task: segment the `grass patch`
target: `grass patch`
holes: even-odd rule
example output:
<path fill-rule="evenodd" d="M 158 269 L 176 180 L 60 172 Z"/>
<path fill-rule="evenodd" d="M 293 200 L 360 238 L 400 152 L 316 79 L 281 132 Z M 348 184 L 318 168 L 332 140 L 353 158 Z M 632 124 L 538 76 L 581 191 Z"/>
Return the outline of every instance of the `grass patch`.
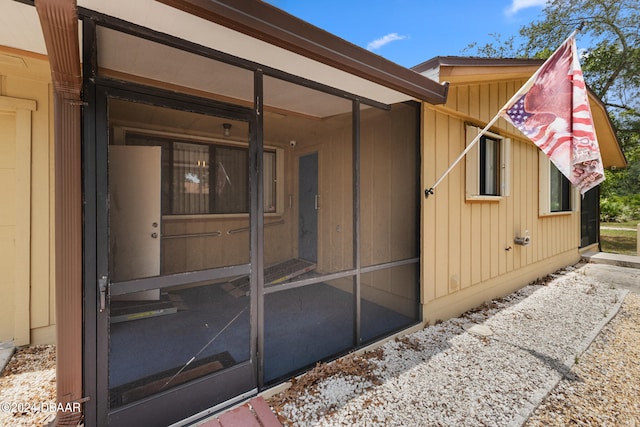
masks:
<path fill-rule="evenodd" d="M 640 220 L 632 220 L 634 221 L 620 222 L 601 222 L 601 227 L 623 228 L 630 228 L 637 229 L 637 226 L 640 222 Z"/>
<path fill-rule="evenodd" d="M 602 251 L 605 252 L 629 255 L 637 255 L 636 250 L 637 252 L 637 232 L 635 231 L 601 229 L 600 234 L 600 240 Z"/>

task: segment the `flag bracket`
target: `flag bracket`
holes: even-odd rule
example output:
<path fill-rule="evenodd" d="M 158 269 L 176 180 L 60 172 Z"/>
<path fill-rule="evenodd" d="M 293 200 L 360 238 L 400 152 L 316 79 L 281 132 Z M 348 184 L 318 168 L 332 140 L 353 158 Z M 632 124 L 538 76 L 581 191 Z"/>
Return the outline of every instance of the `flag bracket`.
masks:
<path fill-rule="evenodd" d="M 428 189 L 425 189 L 425 198 L 428 198 L 429 196 L 434 194 L 434 188 L 432 187 Z"/>

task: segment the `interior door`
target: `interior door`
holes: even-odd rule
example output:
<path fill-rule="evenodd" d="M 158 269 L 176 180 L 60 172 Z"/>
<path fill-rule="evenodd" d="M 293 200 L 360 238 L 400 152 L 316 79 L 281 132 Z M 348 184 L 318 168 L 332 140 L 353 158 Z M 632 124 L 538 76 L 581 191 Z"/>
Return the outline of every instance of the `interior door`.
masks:
<path fill-rule="evenodd" d="M 158 276 L 160 272 L 160 234 L 161 212 L 161 147 L 114 145 L 110 148 L 109 169 L 110 197 L 110 208 L 113 213 L 110 225 L 111 231 L 110 247 L 111 279 L 115 282 L 144 277 Z M 126 295 L 129 300 L 158 300 L 161 294 L 158 289 Z"/>
<path fill-rule="evenodd" d="M 97 229 L 104 233 L 98 237 L 97 263 L 108 266 L 104 275 L 106 287 L 99 298 L 98 326 L 98 416 L 109 424 L 119 426 L 166 425 L 209 411 L 213 407 L 254 392 L 257 388 L 257 274 L 251 267 L 257 255 L 251 249 L 257 229 L 257 154 L 252 111 L 241 107 L 174 103 L 168 98 L 103 87 L 102 127 L 96 126 L 98 153 L 96 159 L 98 195 L 106 195 L 106 203 L 96 208 L 107 213 L 98 217 Z M 228 126 L 234 134 L 231 142 L 223 132 Z"/>
<path fill-rule="evenodd" d="M 298 230 L 298 252 L 299 258 L 316 263 L 317 262 L 318 240 L 318 210 L 319 206 L 318 181 L 318 152 L 299 157 L 299 207 Z"/>

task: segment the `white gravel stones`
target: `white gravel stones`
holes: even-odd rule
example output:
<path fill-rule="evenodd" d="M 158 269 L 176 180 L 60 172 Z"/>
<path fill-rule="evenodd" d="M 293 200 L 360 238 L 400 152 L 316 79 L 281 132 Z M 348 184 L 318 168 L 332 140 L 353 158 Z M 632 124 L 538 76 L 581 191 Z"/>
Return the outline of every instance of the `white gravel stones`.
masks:
<path fill-rule="evenodd" d="M 570 368 L 602 327 L 619 308 L 621 296 L 616 289 L 570 269 L 553 276 L 547 285 L 531 285 L 503 299 L 486 304 L 482 308 L 383 345 L 381 358 L 369 360 L 376 366 L 373 373 L 382 383 L 376 386 L 360 377 L 335 374 L 318 382 L 316 386 L 299 398 L 296 405 L 286 405 L 280 414 L 296 426 L 517 426 L 522 424 L 531 412 Z M 471 323 L 479 325 L 482 332 L 491 331 L 492 335 L 476 334 L 465 331 L 464 326 Z"/>

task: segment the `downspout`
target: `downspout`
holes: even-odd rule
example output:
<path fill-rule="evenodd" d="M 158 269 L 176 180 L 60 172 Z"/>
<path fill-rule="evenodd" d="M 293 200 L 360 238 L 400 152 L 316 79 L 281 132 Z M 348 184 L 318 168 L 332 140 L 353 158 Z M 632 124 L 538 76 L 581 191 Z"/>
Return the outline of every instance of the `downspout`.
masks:
<path fill-rule="evenodd" d="M 81 96 L 82 81 L 80 64 L 77 7 L 75 0 L 35 0 L 35 5 L 41 24 L 52 74 L 54 105 L 55 204 L 55 292 L 57 355 L 56 363 L 57 409 L 56 424 L 72 425 L 82 419 L 82 264 L 82 198 L 81 175 Z"/>

